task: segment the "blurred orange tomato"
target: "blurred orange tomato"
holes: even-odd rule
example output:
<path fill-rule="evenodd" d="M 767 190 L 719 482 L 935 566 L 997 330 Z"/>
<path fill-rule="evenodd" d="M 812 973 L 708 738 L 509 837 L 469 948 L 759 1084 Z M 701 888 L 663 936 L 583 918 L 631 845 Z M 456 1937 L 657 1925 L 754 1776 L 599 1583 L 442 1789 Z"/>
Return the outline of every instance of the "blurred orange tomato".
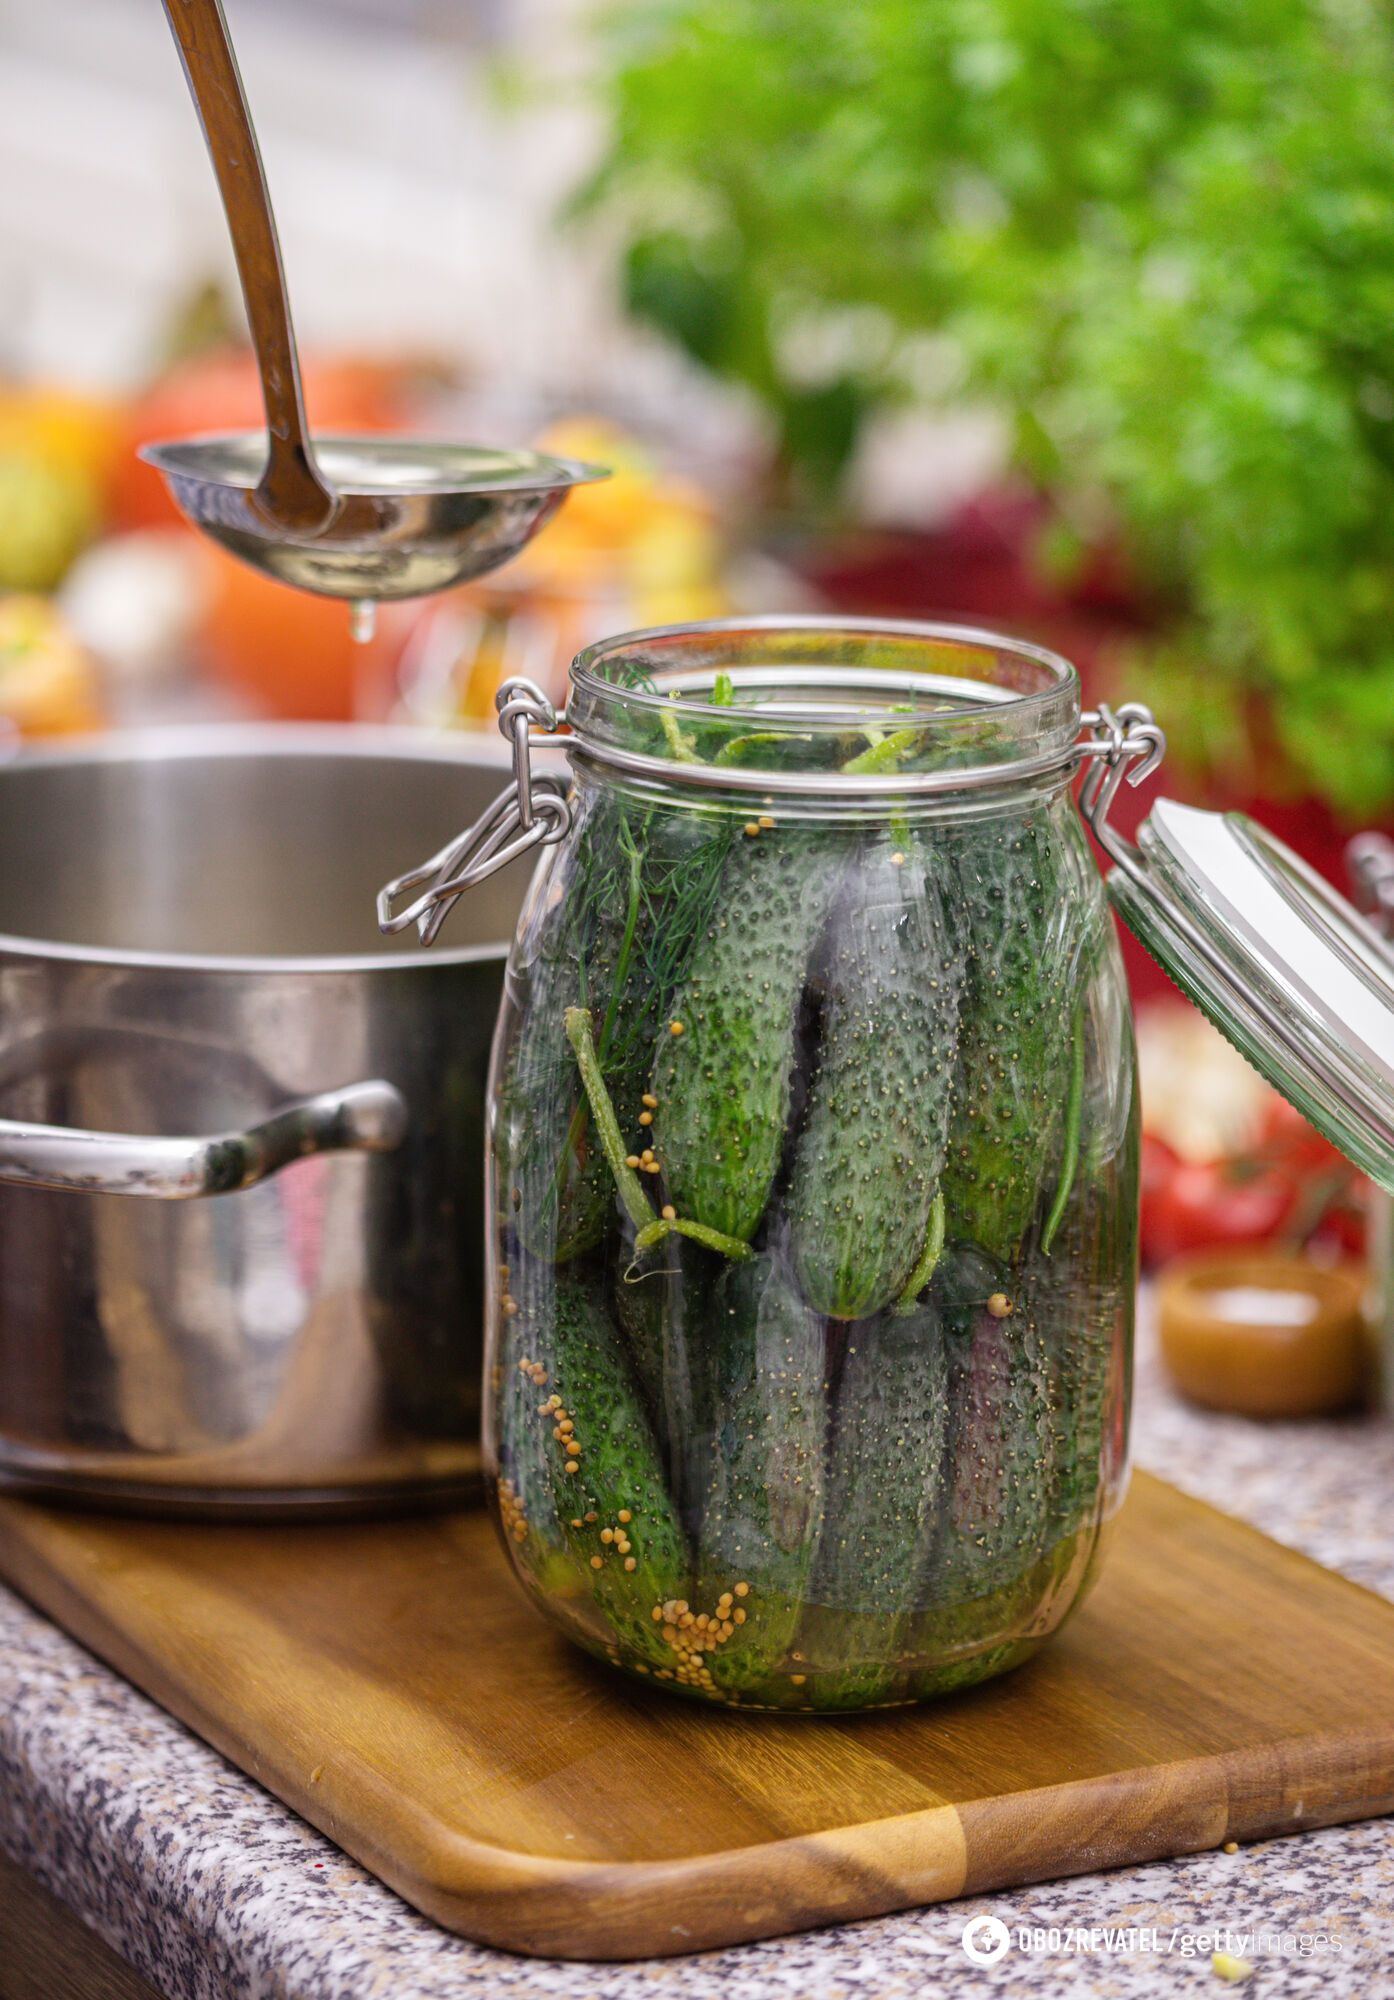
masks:
<path fill-rule="evenodd" d="M 539 439 L 540 449 L 611 468 L 608 480 L 578 487 L 543 533 L 504 569 L 464 587 L 439 615 L 459 628 L 460 655 L 455 674 L 455 713 L 469 721 L 493 721 L 497 689 L 505 678 L 522 672 L 562 699 L 568 663 L 579 649 L 607 633 L 720 616 L 730 608 L 721 578 L 722 547 L 712 500 L 696 486 L 666 470 L 643 442 L 602 419 L 582 416 L 557 423 Z"/>
<path fill-rule="evenodd" d="M 204 666 L 266 713 L 279 720 L 338 721 L 368 718 L 387 707 L 387 697 L 375 689 L 385 672 L 384 659 L 394 657 L 420 608 L 415 604 L 378 606 L 376 638 L 364 646 L 351 639 L 349 603 L 304 592 L 266 577 L 210 543 L 200 544 L 206 579 L 206 601 L 195 640 Z"/>
<path fill-rule="evenodd" d="M 721 550 L 711 499 L 691 483 L 663 469 L 639 440 L 600 419 L 578 417 L 552 426 L 539 442 L 543 450 L 609 467 L 610 477 L 572 492 L 554 522 L 509 572 L 513 587 L 555 597 L 569 593 L 586 598 L 602 586 L 621 593 L 635 605 L 639 624 L 713 616 L 724 606 L 718 580 Z"/>

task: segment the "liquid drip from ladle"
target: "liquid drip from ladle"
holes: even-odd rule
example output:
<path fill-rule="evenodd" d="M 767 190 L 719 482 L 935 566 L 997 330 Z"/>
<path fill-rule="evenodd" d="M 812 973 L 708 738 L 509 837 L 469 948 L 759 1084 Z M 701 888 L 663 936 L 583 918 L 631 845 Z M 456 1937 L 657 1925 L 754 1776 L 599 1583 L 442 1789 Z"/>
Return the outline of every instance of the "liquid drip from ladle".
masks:
<path fill-rule="evenodd" d="M 376 630 L 377 606 L 376 601 L 370 598 L 361 598 L 350 601 L 350 637 L 360 645 L 367 645 L 373 640 Z"/>

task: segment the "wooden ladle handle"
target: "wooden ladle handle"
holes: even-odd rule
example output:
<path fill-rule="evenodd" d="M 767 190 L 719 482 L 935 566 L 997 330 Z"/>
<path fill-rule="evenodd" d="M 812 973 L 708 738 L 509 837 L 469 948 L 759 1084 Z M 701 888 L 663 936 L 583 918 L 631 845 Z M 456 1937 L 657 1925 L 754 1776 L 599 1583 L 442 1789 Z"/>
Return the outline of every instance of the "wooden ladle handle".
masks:
<path fill-rule="evenodd" d="M 337 496 L 318 470 L 307 434 L 296 345 L 270 196 L 245 95 L 219 0 L 163 0 L 202 124 L 227 217 L 260 374 L 270 443 L 267 466 L 255 495 L 260 510 L 279 526 L 305 533 L 324 528 L 337 508 Z"/>

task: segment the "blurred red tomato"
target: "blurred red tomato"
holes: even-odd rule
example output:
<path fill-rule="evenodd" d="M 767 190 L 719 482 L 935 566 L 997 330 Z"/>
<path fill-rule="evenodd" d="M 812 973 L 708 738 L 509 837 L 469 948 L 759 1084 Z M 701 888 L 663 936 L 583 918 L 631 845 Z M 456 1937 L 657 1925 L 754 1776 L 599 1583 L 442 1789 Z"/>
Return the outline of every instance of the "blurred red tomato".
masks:
<path fill-rule="evenodd" d="M 1274 1091 L 1264 1104 L 1256 1138 L 1257 1147 L 1267 1156 L 1284 1159 L 1295 1169 L 1304 1166 L 1325 1169 L 1344 1166 L 1350 1171 L 1342 1156 L 1311 1124 L 1297 1109 Z"/>
<path fill-rule="evenodd" d="M 1185 1160 L 1154 1134 L 1143 1134 L 1141 1161 L 1141 1247 L 1144 1264 L 1156 1267 L 1185 1251 L 1279 1241 L 1297 1247 L 1319 1245 L 1343 1256 L 1360 1257 L 1366 1248 L 1362 1178 L 1356 1169 L 1285 1103 L 1259 1144 L 1243 1156 L 1203 1162 Z"/>
<path fill-rule="evenodd" d="M 1254 1160 L 1223 1160 L 1204 1163 L 1183 1161 L 1163 1142 L 1149 1135 L 1143 1141 L 1142 1251 L 1147 1262 L 1159 1264 L 1184 1251 L 1264 1241 L 1281 1234 L 1296 1205 L 1299 1188 L 1289 1172 Z"/>

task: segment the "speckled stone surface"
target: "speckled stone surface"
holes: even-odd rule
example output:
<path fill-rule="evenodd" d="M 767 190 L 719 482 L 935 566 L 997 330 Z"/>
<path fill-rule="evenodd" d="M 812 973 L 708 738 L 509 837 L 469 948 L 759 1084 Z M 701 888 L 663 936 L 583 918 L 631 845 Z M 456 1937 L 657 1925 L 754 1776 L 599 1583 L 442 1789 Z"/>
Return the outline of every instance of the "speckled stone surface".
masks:
<path fill-rule="evenodd" d="M 724 2000 L 915 2000 L 942 1993 L 1087 1995 L 1098 1999 L 1224 1991 L 1210 1964 L 1216 1943 L 1253 1964 L 1246 1995 L 1394 1997 L 1394 1840 L 1388 1820 L 1054 1884 L 693 1958 L 610 1966 L 543 1963 L 475 1948 L 421 1919 L 325 1840 L 18 1600 L 0 1589 L 0 1847 L 22 1862 L 172 2000 L 451 2000 L 474 1993 L 584 2000 L 661 2000 L 720 1990 Z M 1138 1376 L 1136 1461 L 1376 1590 L 1394 1598 L 1394 1424 L 1372 1420 L 1260 1427 L 1188 1412 L 1166 1390 L 1145 1339 Z M 1013 1942 L 994 1965 L 971 1965 L 960 1942 L 966 1921 L 993 1914 L 1008 1926 Z M 1022 1949 L 1021 1928 L 1062 1933 L 1057 1951 Z M 1139 1933 L 1131 1949 L 1081 1935 L 1102 1927 Z"/>

